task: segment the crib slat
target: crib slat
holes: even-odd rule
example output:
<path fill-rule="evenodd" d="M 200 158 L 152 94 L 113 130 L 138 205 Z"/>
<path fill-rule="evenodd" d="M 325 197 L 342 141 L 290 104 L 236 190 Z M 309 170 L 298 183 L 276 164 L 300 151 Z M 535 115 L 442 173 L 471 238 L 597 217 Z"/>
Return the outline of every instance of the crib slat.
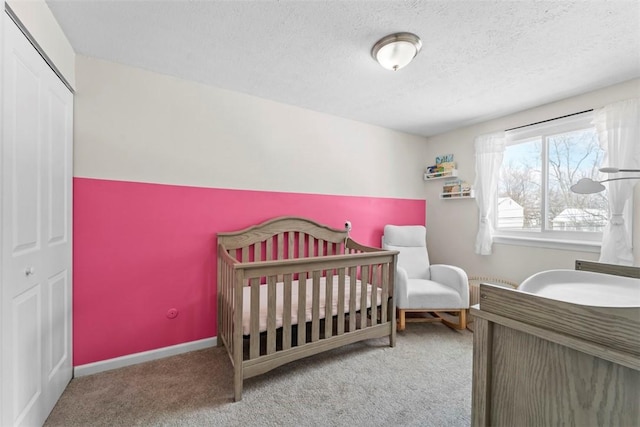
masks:
<path fill-rule="evenodd" d="M 331 242 L 328 241 L 327 244 L 327 248 L 326 255 L 331 256 L 329 255 L 334 255 L 334 247 L 335 245 Z"/>
<path fill-rule="evenodd" d="M 318 239 L 317 244 L 318 248 L 317 252 L 317 256 L 324 256 L 324 244 L 325 244 L 324 240 Z"/>
<path fill-rule="evenodd" d="M 273 354 L 276 350 L 276 276 L 271 275 L 267 279 L 267 337 L 266 350 L 267 354 Z"/>
<path fill-rule="evenodd" d="M 378 311 L 377 307 L 378 285 L 379 282 L 378 277 L 378 273 L 379 265 L 376 264 L 372 266 L 371 294 L 371 326 L 378 324 Z"/>
<path fill-rule="evenodd" d="M 260 356 L 260 327 L 259 323 L 260 319 L 260 293 L 259 278 L 252 278 L 250 281 L 250 291 L 251 295 L 250 310 L 250 331 L 249 356 L 251 360 Z M 245 305 L 248 302 L 244 302 Z"/>
<path fill-rule="evenodd" d="M 337 335 L 341 335 L 344 334 L 345 318 L 345 268 L 338 268 L 338 301 L 337 308 L 338 306 L 337 321 Z"/>
<path fill-rule="evenodd" d="M 382 265 L 382 290 L 381 313 L 381 322 L 386 324 L 388 316 L 387 317 L 388 307 L 387 307 L 389 296 L 389 262 Z M 392 326 L 395 327 L 395 325 Z"/>
<path fill-rule="evenodd" d="M 249 261 L 249 247 L 243 247 L 242 250 L 242 262 L 246 262 Z"/>
<path fill-rule="evenodd" d="M 301 318 L 300 311 L 303 305 L 299 302 L 304 300 L 303 296 L 304 291 L 300 292 L 301 284 L 307 280 L 307 275 L 303 273 L 298 273 L 298 311 L 297 315 L 298 319 L 298 325 L 305 322 L 304 321 L 304 312 Z M 304 258 L 305 256 L 304 252 L 305 246 L 305 233 L 301 232 L 298 232 L 298 258 Z M 306 328 L 302 328 L 301 326 L 297 326 L 297 344 L 304 344 Z"/>
<path fill-rule="evenodd" d="M 334 275 L 330 273 L 326 275 L 325 282 L 325 324 L 324 337 L 328 338 L 332 336 L 333 326 L 333 285 Z"/>
<path fill-rule="evenodd" d="M 266 241 L 266 260 L 273 260 L 273 237 L 269 237 Z"/>
<path fill-rule="evenodd" d="M 295 250 L 294 252 L 295 246 L 295 232 L 291 231 L 287 233 L 288 235 L 288 254 L 287 259 L 291 259 L 295 258 Z"/>
<path fill-rule="evenodd" d="M 305 256 L 305 237 L 304 233 L 300 232 L 298 234 L 298 258 L 304 258 Z"/>
<path fill-rule="evenodd" d="M 349 332 L 353 332 L 356 328 L 357 313 L 356 312 L 356 299 L 357 271 L 357 267 L 349 267 L 350 281 L 349 307 Z"/>
<path fill-rule="evenodd" d="M 315 246 L 315 239 L 313 236 L 309 235 L 308 238 L 308 257 L 314 257 L 315 255 L 314 244 Z"/>
<path fill-rule="evenodd" d="M 257 261 L 262 261 L 261 252 L 262 246 L 262 242 L 259 242 L 254 245 L 255 249 L 254 250 L 254 260 Z"/>
<path fill-rule="evenodd" d="M 284 233 L 281 233 L 277 234 L 277 259 L 280 260 L 284 259 Z"/>
<path fill-rule="evenodd" d="M 360 329 L 366 328 L 367 324 L 367 297 L 370 280 L 369 279 L 369 273 L 370 265 L 365 265 L 361 267 L 361 283 L 360 290 L 361 294 L 360 305 L 360 321 L 361 319 Z"/>
<path fill-rule="evenodd" d="M 279 260 L 283 260 L 284 258 L 284 233 L 279 233 L 277 236 L 277 259 Z M 277 279 L 278 282 L 282 282 L 283 278 L 283 275 L 279 275 L 278 274 Z"/>
<path fill-rule="evenodd" d="M 291 314 L 292 298 L 291 294 L 292 288 L 292 274 L 285 274 L 284 277 L 283 304 L 283 323 L 282 336 L 283 341 L 282 346 L 283 350 L 289 349 L 291 346 L 292 333 L 291 322 Z"/>
<path fill-rule="evenodd" d="M 308 277 L 306 272 L 302 272 L 299 274 L 298 285 L 298 305 L 297 326 L 297 345 L 300 346 L 305 344 L 306 340 L 306 329 L 305 325 L 306 319 L 306 282 Z"/>
<path fill-rule="evenodd" d="M 313 271 L 312 296 L 312 320 L 311 324 L 312 332 L 312 336 L 311 338 L 313 342 L 320 340 L 320 313 L 320 304 L 319 306 L 320 298 L 320 271 Z"/>

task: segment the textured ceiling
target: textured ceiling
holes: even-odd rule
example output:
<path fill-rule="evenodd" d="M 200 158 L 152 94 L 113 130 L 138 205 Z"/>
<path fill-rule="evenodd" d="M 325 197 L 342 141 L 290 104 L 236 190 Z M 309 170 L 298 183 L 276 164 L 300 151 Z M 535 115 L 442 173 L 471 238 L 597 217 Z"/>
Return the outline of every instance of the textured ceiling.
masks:
<path fill-rule="evenodd" d="M 322 1 L 86 1 L 47 0 L 50 7 L 76 52 L 223 88 L 418 135 L 427 136 L 543 104 L 640 76 L 640 1 Z M 382 68 L 370 56 L 371 47 L 380 37 L 399 31 L 413 32 L 423 38 L 423 50 L 409 66 L 395 73 Z"/>

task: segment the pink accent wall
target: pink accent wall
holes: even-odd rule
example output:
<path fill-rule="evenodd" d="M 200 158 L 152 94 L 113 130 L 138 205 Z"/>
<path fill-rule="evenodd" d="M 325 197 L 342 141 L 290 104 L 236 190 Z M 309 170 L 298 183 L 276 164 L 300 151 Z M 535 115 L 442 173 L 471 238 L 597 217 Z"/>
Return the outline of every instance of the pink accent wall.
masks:
<path fill-rule="evenodd" d="M 342 228 L 346 219 L 353 223 L 352 238 L 364 244 L 379 246 L 384 224 L 425 224 L 426 204 L 424 200 L 339 196 L 206 188 L 74 178 L 74 291 L 73 300 L 74 366 L 216 336 L 216 232 L 241 229 L 278 216 L 288 215 L 303 216 L 337 228 Z M 167 310 L 177 308 L 180 314 L 174 319 L 167 318 Z"/>

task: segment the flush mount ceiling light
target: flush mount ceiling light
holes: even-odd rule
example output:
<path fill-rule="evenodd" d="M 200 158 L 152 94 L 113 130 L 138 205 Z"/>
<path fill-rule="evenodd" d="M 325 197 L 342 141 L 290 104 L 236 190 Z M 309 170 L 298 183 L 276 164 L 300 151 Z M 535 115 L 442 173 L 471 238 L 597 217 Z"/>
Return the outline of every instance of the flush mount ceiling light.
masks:
<path fill-rule="evenodd" d="M 422 43 L 419 37 L 411 33 L 403 32 L 389 35 L 379 40 L 373 47 L 371 53 L 372 57 L 383 67 L 392 71 L 396 71 L 408 65 L 418 53 L 422 47 Z"/>

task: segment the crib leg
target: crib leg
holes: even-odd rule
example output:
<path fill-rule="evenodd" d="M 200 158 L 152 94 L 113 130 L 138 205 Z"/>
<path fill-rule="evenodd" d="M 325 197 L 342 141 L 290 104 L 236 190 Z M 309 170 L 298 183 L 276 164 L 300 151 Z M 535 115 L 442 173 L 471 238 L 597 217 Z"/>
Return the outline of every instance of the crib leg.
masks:
<path fill-rule="evenodd" d="M 396 329 L 397 331 L 396 322 L 396 310 L 392 308 L 390 311 L 391 311 L 390 316 L 391 314 L 391 326 L 390 343 L 390 347 L 395 347 L 396 343 Z"/>
<path fill-rule="evenodd" d="M 242 349 L 239 349 L 234 357 L 234 401 L 237 402 L 242 400 L 243 379 L 244 379 L 242 355 Z"/>
<path fill-rule="evenodd" d="M 241 400 L 242 400 L 243 381 L 242 377 L 238 378 L 238 373 L 236 370 L 234 381 L 234 401 L 237 402 Z M 242 375 L 241 371 L 239 375 Z"/>

